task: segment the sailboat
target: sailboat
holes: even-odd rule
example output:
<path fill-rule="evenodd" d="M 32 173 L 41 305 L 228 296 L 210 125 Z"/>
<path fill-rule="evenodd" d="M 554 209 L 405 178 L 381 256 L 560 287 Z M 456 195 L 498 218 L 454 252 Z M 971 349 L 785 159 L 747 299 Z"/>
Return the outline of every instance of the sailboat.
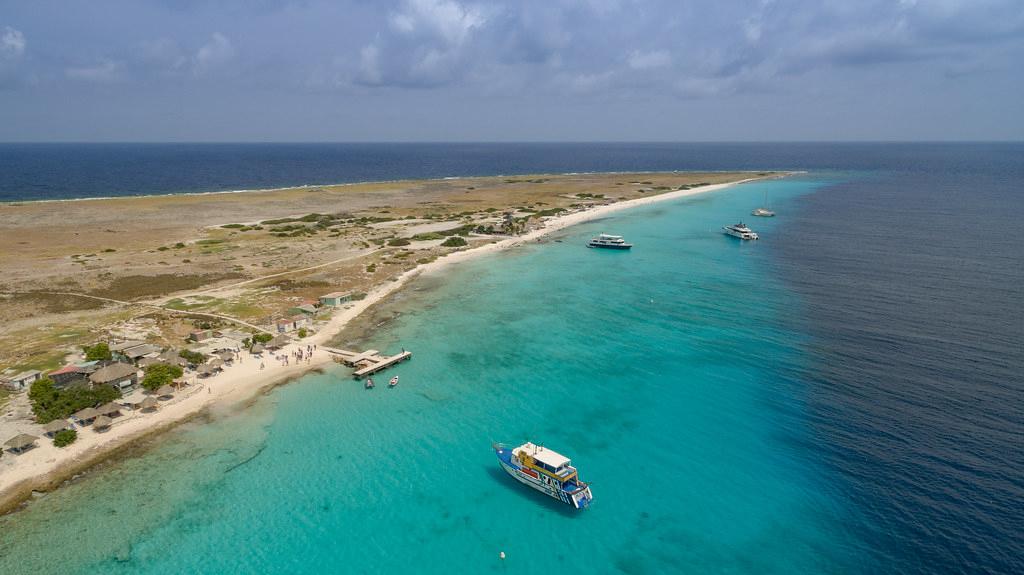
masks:
<path fill-rule="evenodd" d="M 776 215 L 774 211 L 769 208 L 767 190 L 765 190 L 765 199 L 764 203 L 765 207 L 759 207 L 753 210 L 751 213 L 753 216 L 764 217 L 773 217 Z"/>

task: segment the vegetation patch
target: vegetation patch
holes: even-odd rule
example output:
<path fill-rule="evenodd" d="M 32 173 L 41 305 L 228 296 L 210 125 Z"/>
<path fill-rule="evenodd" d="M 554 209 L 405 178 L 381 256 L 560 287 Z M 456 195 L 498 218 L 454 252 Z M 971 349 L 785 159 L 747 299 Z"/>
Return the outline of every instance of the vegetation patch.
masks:
<path fill-rule="evenodd" d="M 393 238 L 387 242 L 387 246 L 406 246 L 411 244 L 410 240 L 405 238 Z"/>
<path fill-rule="evenodd" d="M 457 247 L 466 246 L 468 242 L 462 237 L 458 236 L 451 236 L 440 245 L 446 247 Z"/>
<path fill-rule="evenodd" d="M 130 275 L 114 279 L 107 287 L 92 291 L 89 295 L 121 300 L 127 300 L 161 295 L 184 290 L 191 290 L 206 286 L 222 280 L 245 277 L 236 271 L 218 274 L 167 274 L 145 275 Z"/>
<path fill-rule="evenodd" d="M 74 429 L 65 429 L 56 432 L 53 437 L 53 445 L 57 447 L 64 447 L 75 442 L 77 438 L 77 431 Z"/>
<path fill-rule="evenodd" d="M 29 391 L 29 399 L 38 423 L 45 424 L 57 419 L 65 419 L 79 410 L 112 401 L 121 397 L 120 391 L 111 386 L 101 385 L 95 387 L 86 385 L 73 385 L 63 389 L 57 389 L 49 378 L 43 378 L 33 383 Z"/>

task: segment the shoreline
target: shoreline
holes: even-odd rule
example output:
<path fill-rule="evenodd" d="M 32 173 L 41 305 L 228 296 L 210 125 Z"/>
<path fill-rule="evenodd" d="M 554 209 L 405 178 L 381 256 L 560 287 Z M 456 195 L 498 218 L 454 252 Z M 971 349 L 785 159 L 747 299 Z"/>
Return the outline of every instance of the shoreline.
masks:
<path fill-rule="evenodd" d="M 118 450 L 168 431 L 214 408 L 240 404 L 267 390 L 333 364 L 331 353 L 321 349 L 345 329 L 353 320 L 401 289 L 419 275 L 436 273 L 463 261 L 521 246 L 554 232 L 626 209 L 718 191 L 748 182 L 786 177 L 795 172 L 777 172 L 769 176 L 753 177 L 722 184 L 714 184 L 686 190 L 680 190 L 598 206 L 545 220 L 542 226 L 524 234 L 450 253 L 429 263 L 419 265 L 373 288 L 365 298 L 338 312 L 316 333 L 297 343 L 291 343 L 278 353 L 287 354 L 296 348 L 314 344 L 319 347 L 306 364 L 278 365 L 272 356 L 261 360 L 268 368 L 258 368 L 259 360 L 242 351 L 243 359 L 216 376 L 196 383 L 186 396 L 165 405 L 155 413 L 140 415 L 132 414 L 121 416 L 110 430 L 101 434 L 90 429 L 81 429 L 78 440 L 66 448 L 56 448 L 45 438 L 40 439 L 38 446 L 21 455 L 5 454 L 3 458 L 17 458 L 15 466 L 0 473 L 0 515 L 16 511 L 37 492 L 49 492 L 97 464 L 115 457 Z"/>
<path fill-rule="evenodd" d="M 759 170 L 632 170 L 628 171 L 598 171 L 535 173 L 521 173 L 482 175 L 443 176 L 424 178 L 409 178 L 385 180 L 367 180 L 348 182 L 317 184 L 301 184 L 278 187 L 245 189 L 202 191 L 176 192 L 68 198 L 10 200 L 0 201 L 0 207 L 47 203 L 83 202 L 90 201 L 155 198 L 268 193 L 295 190 L 309 190 L 319 188 L 334 188 L 375 184 L 390 184 L 437 181 L 455 181 L 467 179 L 539 176 L 576 176 L 599 175 L 637 174 L 714 173 L 743 173 L 756 174 L 768 172 L 775 174 L 791 175 L 805 172 L 795 171 Z"/>

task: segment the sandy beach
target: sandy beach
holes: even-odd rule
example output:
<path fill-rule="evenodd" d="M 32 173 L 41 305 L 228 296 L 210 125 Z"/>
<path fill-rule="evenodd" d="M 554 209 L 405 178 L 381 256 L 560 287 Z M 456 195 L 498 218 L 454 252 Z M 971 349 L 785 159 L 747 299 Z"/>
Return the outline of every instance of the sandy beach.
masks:
<path fill-rule="evenodd" d="M 42 438 L 33 449 L 20 455 L 5 454 L 0 462 L 0 511 L 9 511 L 30 497 L 33 491 L 48 491 L 97 462 L 115 455 L 119 448 L 129 443 L 170 428 L 213 406 L 227 405 L 247 400 L 267 388 L 333 364 L 330 353 L 319 346 L 308 359 L 285 366 L 274 359 L 274 354 L 266 353 L 261 361 L 242 350 L 242 361 L 228 367 L 219 375 L 197 381 L 153 413 L 125 414 L 107 432 L 99 433 L 89 428 L 79 429 L 79 440 L 65 448 L 55 448 L 50 440 Z M 517 247 L 564 228 L 638 206 L 717 191 L 759 178 L 751 178 L 735 182 L 682 190 L 594 207 L 546 219 L 543 225 L 524 234 L 456 252 L 410 269 L 391 281 L 384 282 L 368 293 L 365 298 L 336 313 L 318 332 L 277 352 L 288 356 L 297 348 L 325 344 L 344 329 L 351 321 L 422 274 L 435 273 L 469 259 Z"/>

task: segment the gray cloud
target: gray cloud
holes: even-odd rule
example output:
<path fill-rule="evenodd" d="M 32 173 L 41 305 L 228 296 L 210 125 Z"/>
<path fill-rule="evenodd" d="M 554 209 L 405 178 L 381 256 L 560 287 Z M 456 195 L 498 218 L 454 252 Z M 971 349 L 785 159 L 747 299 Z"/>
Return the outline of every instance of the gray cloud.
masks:
<path fill-rule="evenodd" d="M 411 138 L 442 115 L 476 109 L 509 118 L 517 129 L 563 127 L 564 139 L 586 138 L 602 128 L 602 118 L 633 118 L 632 125 L 659 118 L 635 139 L 687 136 L 663 119 L 672 118 L 685 130 L 718 113 L 753 123 L 757 114 L 801 102 L 796 112 L 810 116 L 841 105 L 850 119 L 893 112 L 906 101 L 929 106 L 942 115 L 982 96 L 1002 108 L 1002 124 L 987 108 L 971 107 L 979 125 L 1006 125 L 1006 133 L 1021 134 L 1021 106 L 1008 95 L 1023 88 L 1018 62 L 1024 55 L 1024 4 L 1017 0 L 730 0 L 395 0 L 209 1 L 101 0 L 89 5 L 40 0 L 5 6 L 5 24 L 0 25 L 0 79 L 8 105 L 0 120 L 58 101 L 66 83 L 91 84 L 95 92 L 82 94 L 81 106 L 114 106 L 111 89 L 123 106 L 185 106 L 224 119 L 217 126 L 234 134 L 253 124 L 238 105 L 240 95 L 307 121 L 310 138 L 325 137 L 318 130 L 336 120 L 339 131 L 330 139 L 375 138 L 370 122 L 377 116 L 393 118 L 399 108 Z M 67 103 L 46 111 L 87 132 L 89 127 Z M 866 104 L 881 87 L 892 94 L 890 111 Z M 504 135 L 483 124 L 475 138 L 490 139 Z M 32 126 L 23 123 L 0 137 L 32 133 Z M 205 138 L 208 122 L 197 120 L 192 129 Z M 267 137 L 303 137 L 278 129 Z M 566 120 L 587 113 L 588 122 Z M 151 94 L 167 94 L 165 105 Z"/>

